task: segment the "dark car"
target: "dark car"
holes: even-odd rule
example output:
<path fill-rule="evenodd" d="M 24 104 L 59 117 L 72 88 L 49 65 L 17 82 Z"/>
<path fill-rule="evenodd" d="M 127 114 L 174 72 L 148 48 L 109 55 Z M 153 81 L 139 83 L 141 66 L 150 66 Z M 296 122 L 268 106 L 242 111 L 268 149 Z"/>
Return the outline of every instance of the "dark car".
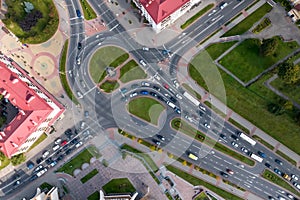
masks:
<path fill-rule="evenodd" d="M 157 137 L 158 138 L 163 141 L 165 141 L 165 137 L 161 135 L 156 135 Z"/>
<path fill-rule="evenodd" d="M 78 143 L 78 138 L 75 138 L 69 142 L 72 144 L 74 144 Z"/>
<path fill-rule="evenodd" d="M 151 140 L 157 145 L 160 145 L 161 144 L 160 141 L 159 141 L 156 139 Z"/>
<path fill-rule="evenodd" d="M 38 164 L 40 164 L 43 160 L 43 158 L 41 157 L 37 159 L 36 162 Z"/>
<path fill-rule="evenodd" d="M 238 141 L 240 139 L 235 135 L 231 135 L 231 136 L 234 140 Z"/>
<path fill-rule="evenodd" d="M 283 165 L 283 162 L 281 160 L 277 159 L 275 159 L 275 162 L 280 165 Z"/>
<path fill-rule="evenodd" d="M 27 168 L 30 169 L 28 170 L 33 169 L 34 165 L 35 164 L 31 161 L 30 161 L 28 162 L 27 163 Z"/>
<path fill-rule="evenodd" d="M 176 103 L 178 101 L 173 97 L 171 95 L 170 100 L 174 103 Z"/>
<path fill-rule="evenodd" d="M 260 151 L 258 151 L 258 155 L 262 157 L 262 158 L 266 158 L 267 157 L 266 154 Z"/>
<path fill-rule="evenodd" d="M 45 161 L 47 165 L 50 165 L 51 162 L 53 162 L 52 158 L 49 158 Z"/>
<path fill-rule="evenodd" d="M 79 9 L 77 9 L 76 12 L 77 17 L 80 18 L 82 17 L 81 13 Z"/>
<path fill-rule="evenodd" d="M 282 176 L 282 173 L 279 169 L 275 168 L 274 171 L 276 173 L 281 176 Z"/>
<path fill-rule="evenodd" d="M 157 97 L 157 94 L 153 92 L 148 93 L 152 96 Z"/>
<path fill-rule="evenodd" d="M 160 88 L 157 86 L 153 86 L 154 89 L 158 91 L 160 91 Z"/>
<path fill-rule="evenodd" d="M 68 129 L 64 132 L 67 137 L 71 137 L 72 135 L 72 130 L 70 129 Z"/>
<path fill-rule="evenodd" d="M 68 149 L 65 153 L 66 155 L 70 155 L 68 154 L 72 153 L 73 149 Z"/>
<path fill-rule="evenodd" d="M 29 180 L 32 181 L 38 178 L 38 176 L 37 175 L 33 175 L 32 178 L 31 176 Z"/>
<path fill-rule="evenodd" d="M 199 116 L 203 116 L 204 114 L 205 113 L 199 110 L 198 111 Z"/>
<path fill-rule="evenodd" d="M 64 157 L 65 156 L 61 155 L 56 159 L 56 163 L 57 162 L 63 159 Z"/>
<path fill-rule="evenodd" d="M 147 91 L 143 90 L 139 92 L 141 93 L 140 94 L 144 95 L 148 95 L 150 93 Z"/>
<path fill-rule="evenodd" d="M 228 174 L 224 172 L 220 172 L 220 173 L 223 177 L 228 178 L 230 176 Z"/>
<path fill-rule="evenodd" d="M 225 140 L 227 138 L 224 134 L 220 134 L 220 137 Z"/>
<path fill-rule="evenodd" d="M 157 98 L 159 100 L 164 101 L 163 97 L 158 95 Z"/>
<path fill-rule="evenodd" d="M 269 168 L 271 168 L 271 165 L 269 163 L 265 163 L 265 166 Z"/>
<path fill-rule="evenodd" d="M 79 41 L 78 45 L 78 49 L 79 51 L 82 47 L 82 45 Z"/>

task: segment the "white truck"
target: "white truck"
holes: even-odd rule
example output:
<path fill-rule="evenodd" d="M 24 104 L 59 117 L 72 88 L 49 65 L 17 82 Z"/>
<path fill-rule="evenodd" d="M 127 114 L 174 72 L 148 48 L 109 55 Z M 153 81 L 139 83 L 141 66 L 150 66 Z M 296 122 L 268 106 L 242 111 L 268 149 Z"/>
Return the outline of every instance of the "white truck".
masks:
<path fill-rule="evenodd" d="M 195 98 L 193 96 L 186 92 L 185 92 L 182 94 L 194 104 L 198 107 L 200 104 L 200 102 Z"/>
<path fill-rule="evenodd" d="M 170 101 L 167 101 L 167 105 L 174 109 L 176 108 L 176 105 Z"/>

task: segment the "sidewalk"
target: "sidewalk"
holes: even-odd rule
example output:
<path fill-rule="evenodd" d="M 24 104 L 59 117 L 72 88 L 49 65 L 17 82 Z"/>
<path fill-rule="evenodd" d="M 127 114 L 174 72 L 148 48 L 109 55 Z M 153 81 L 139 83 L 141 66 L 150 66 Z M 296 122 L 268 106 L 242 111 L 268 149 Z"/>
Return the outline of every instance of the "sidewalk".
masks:
<path fill-rule="evenodd" d="M 238 196 L 242 198 L 252 200 L 256 200 L 261 199 L 261 198 L 253 194 L 248 192 L 249 191 L 244 192 L 236 188 L 224 183 L 224 182 L 207 175 L 204 174 L 199 171 L 195 170 L 190 170 L 192 169 L 188 166 L 184 166 L 179 162 L 172 159 L 168 157 L 166 153 L 164 152 L 161 153 L 156 151 L 152 151 L 147 147 L 139 143 L 128 138 L 124 137 L 119 134 L 117 129 L 113 129 L 113 134 L 112 132 L 111 138 L 112 138 L 117 141 L 122 141 L 122 142 L 132 146 L 137 149 L 148 154 L 153 160 L 159 168 L 160 168 L 165 165 L 162 164 L 171 164 L 176 167 L 195 176 L 196 177 L 201 179 L 213 185 Z"/>

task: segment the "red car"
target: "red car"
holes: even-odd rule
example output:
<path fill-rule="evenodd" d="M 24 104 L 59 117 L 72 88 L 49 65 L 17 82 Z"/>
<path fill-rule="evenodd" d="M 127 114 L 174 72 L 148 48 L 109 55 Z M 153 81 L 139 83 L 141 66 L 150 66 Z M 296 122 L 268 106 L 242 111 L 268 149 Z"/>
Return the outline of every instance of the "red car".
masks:
<path fill-rule="evenodd" d="M 65 140 L 61 142 L 61 146 L 63 146 L 67 144 L 67 141 Z"/>
<path fill-rule="evenodd" d="M 166 89 L 169 89 L 169 85 L 165 83 L 164 86 Z"/>

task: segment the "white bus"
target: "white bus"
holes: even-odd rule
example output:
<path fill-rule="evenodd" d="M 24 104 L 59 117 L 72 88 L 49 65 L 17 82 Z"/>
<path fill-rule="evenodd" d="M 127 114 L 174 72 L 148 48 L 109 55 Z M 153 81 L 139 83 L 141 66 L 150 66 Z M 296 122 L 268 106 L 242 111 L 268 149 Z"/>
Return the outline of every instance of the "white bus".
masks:
<path fill-rule="evenodd" d="M 193 160 L 198 160 L 198 157 L 195 155 L 191 153 L 189 153 L 188 157 Z"/>
<path fill-rule="evenodd" d="M 251 153 L 250 157 L 259 162 L 262 162 L 263 160 L 264 159 L 258 156 L 253 153 Z"/>
<path fill-rule="evenodd" d="M 182 94 L 194 104 L 198 107 L 200 104 L 200 102 L 191 95 L 189 93 L 185 92 Z"/>
<path fill-rule="evenodd" d="M 239 136 L 244 140 L 251 144 L 253 147 L 256 143 L 257 142 L 245 134 L 243 133 L 239 133 Z"/>

